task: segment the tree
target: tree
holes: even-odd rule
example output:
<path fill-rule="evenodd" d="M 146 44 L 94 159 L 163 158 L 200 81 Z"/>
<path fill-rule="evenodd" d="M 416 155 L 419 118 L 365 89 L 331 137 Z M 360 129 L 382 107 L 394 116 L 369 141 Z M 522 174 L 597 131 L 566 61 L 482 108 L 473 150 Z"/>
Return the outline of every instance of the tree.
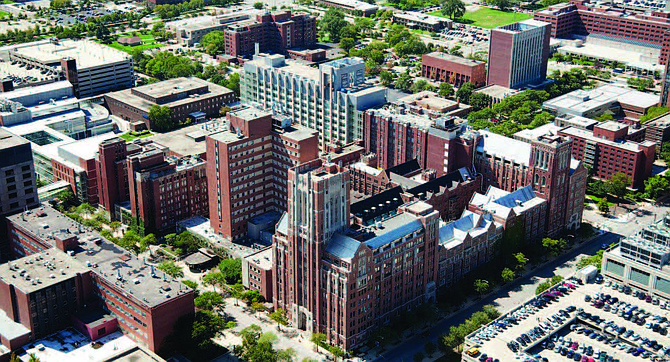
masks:
<path fill-rule="evenodd" d="M 477 111 L 483 109 L 487 107 L 491 104 L 491 98 L 489 95 L 482 93 L 474 93 L 469 97 L 469 101 L 468 104 L 473 107 L 473 111 Z"/>
<path fill-rule="evenodd" d="M 287 313 L 284 309 L 278 308 L 278 309 L 271 313 L 269 316 L 273 321 L 277 322 L 277 328 L 280 329 L 280 326 L 283 325 L 285 326 L 288 325 Z"/>
<path fill-rule="evenodd" d="M 354 48 L 355 44 L 355 40 L 352 38 L 341 38 L 339 45 L 345 52 L 349 52 L 350 49 Z"/>
<path fill-rule="evenodd" d="M 219 293 L 207 291 L 200 294 L 194 301 L 195 306 L 200 309 L 204 310 L 211 311 L 218 313 L 222 311 L 225 303 L 222 297 Z"/>
<path fill-rule="evenodd" d="M 225 276 L 220 272 L 214 272 L 206 274 L 203 278 L 203 283 L 206 285 L 210 285 L 214 287 L 216 292 L 216 287 L 219 286 L 221 287 L 225 285 L 226 281 Z"/>
<path fill-rule="evenodd" d="M 254 4 L 254 8 L 259 10 L 264 8 L 264 3 L 262 2 L 255 2 Z"/>
<path fill-rule="evenodd" d="M 412 78 L 409 74 L 405 73 L 405 74 L 400 75 L 396 80 L 394 84 L 394 88 L 404 91 L 409 91 L 411 87 L 413 82 Z"/>
<path fill-rule="evenodd" d="M 474 90 L 474 86 L 471 82 L 466 82 L 456 91 L 455 95 L 457 99 L 464 103 L 469 104 L 469 100 Z"/>
<path fill-rule="evenodd" d="M 67 8 L 72 6 L 72 1 L 70 0 L 51 0 L 50 3 L 50 8 L 55 9 L 60 9 Z"/>
<path fill-rule="evenodd" d="M 174 278 L 180 278 L 184 276 L 183 269 L 172 261 L 164 261 L 159 264 L 158 264 L 157 268 L 162 271 L 166 274 L 173 277 Z"/>
<path fill-rule="evenodd" d="M 489 282 L 486 280 L 478 279 L 474 281 L 474 288 L 475 292 L 482 296 L 488 292 L 489 290 Z"/>
<path fill-rule="evenodd" d="M 290 348 L 286 349 L 277 351 L 277 361 L 280 362 L 293 362 L 297 353 L 294 349 Z"/>
<path fill-rule="evenodd" d="M 567 246 L 567 242 L 563 239 L 559 239 L 544 238 L 542 241 L 542 245 L 550 254 L 550 255 L 555 257 L 559 255 Z"/>
<path fill-rule="evenodd" d="M 244 291 L 244 286 L 241 284 L 236 284 L 231 287 L 230 287 L 229 291 L 232 297 L 235 298 L 235 304 L 237 307 L 238 303 L 238 300 L 243 299 Z"/>
<path fill-rule="evenodd" d="M 598 201 L 597 206 L 598 210 L 602 213 L 608 213 L 610 212 L 610 208 L 609 203 L 606 197 L 603 197 Z"/>
<path fill-rule="evenodd" d="M 628 191 L 627 188 L 629 184 L 630 186 L 631 181 L 629 177 L 625 174 L 621 172 L 619 172 L 611 176 L 609 180 L 605 182 L 605 188 L 608 193 L 612 194 L 621 199 L 626 195 Z"/>
<path fill-rule="evenodd" d="M 420 79 L 420 80 L 415 81 L 410 88 L 411 93 L 418 93 L 425 90 L 433 90 L 434 88 L 432 85 L 425 80 L 424 79 Z"/>
<path fill-rule="evenodd" d="M 486 0 L 486 3 L 491 6 L 495 6 L 499 8 L 500 10 L 505 11 L 510 8 L 512 4 L 511 0 Z"/>
<path fill-rule="evenodd" d="M 658 175 L 649 178 L 644 181 L 645 188 L 645 192 L 648 198 L 656 199 L 670 191 L 670 182 L 663 176 Z"/>
<path fill-rule="evenodd" d="M 325 346 L 326 336 L 325 334 L 321 333 L 313 333 L 311 336 L 310 341 L 316 345 L 318 352 L 318 347 L 321 346 Z"/>
<path fill-rule="evenodd" d="M 445 82 L 442 82 L 439 87 L 439 89 L 438 94 L 441 96 L 446 98 L 451 96 L 454 94 L 454 90 L 453 86 L 449 83 Z"/>
<path fill-rule="evenodd" d="M 202 37 L 200 44 L 205 50 L 206 53 L 212 56 L 220 54 L 225 50 L 225 37 L 223 31 L 211 31 Z"/>
<path fill-rule="evenodd" d="M 516 264 L 515 268 L 518 270 L 523 270 L 527 264 L 528 260 L 523 253 L 519 252 L 513 255 Z"/>
<path fill-rule="evenodd" d="M 515 276 L 514 272 L 510 269 L 508 268 L 504 268 L 501 273 L 501 277 L 502 279 L 505 283 L 509 283 L 513 281 Z"/>
<path fill-rule="evenodd" d="M 231 90 L 238 96 L 240 95 L 240 74 L 236 72 L 231 74 L 230 75 L 223 84 L 223 86 Z"/>
<path fill-rule="evenodd" d="M 182 283 L 187 286 L 193 290 L 194 290 L 194 297 L 198 298 L 197 297 L 199 296 L 198 283 L 194 282 L 195 281 L 184 279 L 186 280 L 182 280 Z"/>
<path fill-rule="evenodd" d="M 211 344 L 211 339 L 220 334 L 226 327 L 225 319 L 211 311 L 201 310 L 195 313 L 195 317 L 193 322 L 191 336 L 196 344 L 199 346 L 205 346 Z"/>
<path fill-rule="evenodd" d="M 443 15 L 448 16 L 453 20 L 453 19 L 462 17 L 466 11 L 466 7 L 464 2 L 460 0 L 447 0 L 442 3 L 441 11 Z"/>
<path fill-rule="evenodd" d="M 173 119 L 173 116 L 171 108 L 167 106 L 160 106 L 155 104 L 150 107 L 148 116 L 151 123 L 156 129 L 160 131 L 165 132 L 169 131 L 176 127 L 176 123 Z"/>
<path fill-rule="evenodd" d="M 425 355 L 420 351 L 413 355 L 413 361 L 416 362 L 422 362 L 425 357 Z"/>
<path fill-rule="evenodd" d="M 386 87 L 390 86 L 393 83 L 394 77 L 392 72 L 385 70 L 380 72 L 379 76 L 381 84 Z"/>
<path fill-rule="evenodd" d="M 345 27 L 349 25 L 347 21 L 344 18 L 344 14 L 341 10 L 334 8 L 329 8 L 325 13 L 319 23 L 319 26 L 322 33 L 327 33 L 331 42 L 339 42 L 340 38 L 340 31 Z"/>
<path fill-rule="evenodd" d="M 428 341 L 428 342 L 424 344 L 424 349 L 426 353 L 429 357 L 433 355 L 436 351 L 436 346 L 432 341 Z"/>
<path fill-rule="evenodd" d="M 229 258 L 221 261 L 219 265 L 219 269 L 223 275 L 227 284 L 233 284 L 240 283 L 241 281 L 242 266 L 241 259 L 237 259 Z"/>

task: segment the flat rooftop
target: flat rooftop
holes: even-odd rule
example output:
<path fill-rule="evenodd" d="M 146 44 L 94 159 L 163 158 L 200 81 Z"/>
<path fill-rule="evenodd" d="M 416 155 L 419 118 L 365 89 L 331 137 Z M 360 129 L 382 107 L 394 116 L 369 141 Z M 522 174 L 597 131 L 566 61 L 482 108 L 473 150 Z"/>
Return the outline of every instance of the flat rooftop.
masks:
<path fill-rule="evenodd" d="M 9 340 L 31 333 L 30 329 L 17 322 L 13 321 L 5 312 L 4 310 L 0 309 L 0 335 L 4 337 Z"/>
<path fill-rule="evenodd" d="M 657 70 L 664 71 L 663 65 L 651 62 L 645 60 L 649 54 L 643 54 L 638 51 L 622 48 L 616 48 L 598 44 L 590 43 L 587 41 L 579 46 L 571 45 L 565 45 L 557 48 L 558 53 L 582 56 L 609 61 L 616 61 L 621 62 L 631 67 L 638 69 L 653 71 Z"/>
<path fill-rule="evenodd" d="M 207 93 L 199 94 L 196 98 L 187 97 L 164 103 L 160 105 L 174 107 L 209 98 L 215 97 L 224 94 L 232 93 L 233 91 L 227 88 L 193 77 L 186 78 L 177 78 L 130 89 L 127 89 L 115 92 L 107 93 L 106 96 L 148 112 L 149 108 L 156 103 L 135 95 L 132 91 L 134 90 L 154 98 L 163 97 L 168 95 L 186 92 L 206 85 L 208 89 Z"/>
<path fill-rule="evenodd" d="M 647 108 L 658 104 L 658 96 L 652 94 L 640 92 L 632 89 L 608 84 L 589 90 L 577 90 L 549 100 L 543 103 L 544 107 L 555 110 L 560 113 L 567 113 L 580 115 L 609 104 L 613 104 L 617 102 L 643 108 Z"/>
<path fill-rule="evenodd" d="M 3 128 L 0 128 L 0 150 L 5 149 L 11 148 L 29 143 L 28 141 L 14 134 Z"/>
<path fill-rule="evenodd" d="M 552 123 L 550 123 L 545 125 L 538 127 L 534 129 L 525 129 L 518 132 L 513 135 L 515 139 L 530 143 L 531 141 L 549 133 L 557 134 L 557 132 L 566 127 L 559 127 Z"/>
<path fill-rule="evenodd" d="M 27 294 L 43 289 L 70 279 L 77 275 L 87 273 L 89 269 L 74 260 L 66 254 L 58 250 L 46 250 L 39 253 L 34 254 L 0 265 L 0 279 Z"/>
<path fill-rule="evenodd" d="M 123 351 L 136 348 L 136 343 L 119 331 L 110 334 L 97 340 L 102 346 L 94 349 L 89 338 L 72 328 L 67 328 L 44 338 L 30 343 L 31 348 L 24 347 L 26 351 L 18 356 L 22 362 L 28 362 L 30 358 L 29 354 L 34 354 L 41 361 L 49 362 L 54 361 L 100 362 L 101 361 L 115 361 L 107 359 L 119 354 L 119 351 Z"/>
<path fill-rule="evenodd" d="M 328 0 L 328 2 L 348 7 L 356 10 L 365 11 L 374 11 L 379 8 L 375 5 L 369 4 L 369 3 L 357 0 Z"/>
<path fill-rule="evenodd" d="M 369 110 L 368 112 L 374 114 L 378 114 L 382 116 L 382 117 L 391 118 L 395 121 L 413 125 L 424 129 L 428 129 L 432 127 L 436 122 L 426 116 L 422 116 L 410 114 L 401 114 L 391 109 L 380 108 L 380 109 Z"/>
<path fill-rule="evenodd" d="M 18 55 L 35 60 L 46 65 L 57 63 L 64 58 L 72 58 L 76 60 L 78 71 L 89 68 L 120 62 L 128 62 L 132 58 L 127 53 L 87 40 L 61 40 L 54 42 L 48 40 L 16 45 L 7 47 L 14 50 Z"/>
<path fill-rule="evenodd" d="M 450 62 L 459 64 L 467 66 L 478 66 L 485 63 L 479 61 L 458 56 L 441 52 L 433 52 L 424 55 L 434 58 L 444 60 Z"/>
<path fill-rule="evenodd" d="M 38 208 L 8 217 L 11 222 L 25 231 L 33 234 L 53 246 L 54 242 L 50 235 L 58 232 L 64 236 L 78 236 L 79 246 L 69 258 L 77 261 L 123 292 L 127 293 L 139 303 L 151 308 L 186 293 L 191 290 L 178 280 L 172 278 L 156 268 L 153 268 L 124 249 L 105 239 L 96 232 L 90 230 L 45 204 Z M 58 250 L 50 250 L 51 254 Z"/>
<path fill-rule="evenodd" d="M 249 262 L 253 262 L 256 265 L 265 270 L 271 270 L 273 265 L 272 260 L 273 254 L 272 247 L 267 247 L 267 248 L 245 257 Z"/>
<path fill-rule="evenodd" d="M 394 17 L 402 18 L 412 22 L 428 24 L 435 25 L 442 23 L 449 23 L 453 22 L 449 19 L 445 18 L 418 12 L 398 12 L 394 13 Z"/>
<path fill-rule="evenodd" d="M 604 144 L 632 152 L 641 152 L 642 150 L 639 144 L 635 142 L 629 141 L 612 141 L 594 136 L 592 131 L 580 129 L 575 127 L 569 127 L 559 131 L 563 134 L 573 137 L 580 138 L 592 141 L 596 143 Z"/>
<path fill-rule="evenodd" d="M 510 88 L 498 85 L 490 85 L 483 88 L 481 88 L 475 91 L 476 93 L 480 93 L 488 95 L 495 99 L 503 99 L 507 97 L 515 95 L 522 92 L 521 90 L 512 89 Z"/>
<path fill-rule="evenodd" d="M 199 155 L 206 152 L 206 144 L 205 139 L 206 135 L 228 129 L 226 122 L 222 120 L 215 120 L 178 129 L 165 133 L 157 133 L 147 139 L 166 147 L 172 152 L 182 156 L 195 155 Z"/>
<path fill-rule="evenodd" d="M 491 155 L 502 157 L 527 166 L 530 162 L 531 148 L 530 144 L 490 132 L 486 130 L 481 130 L 480 133 L 482 137 L 476 148 L 477 151 L 481 151 Z"/>
<path fill-rule="evenodd" d="M 243 258 L 266 247 L 266 245 L 254 244 L 245 243 L 245 244 L 234 243 L 218 234 L 211 228 L 209 219 L 200 216 L 196 216 L 189 219 L 183 220 L 179 222 L 179 226 L 182 227 L 192 233 L 201 237 L 214 246 L 223 248 L 236 258 Z"/>

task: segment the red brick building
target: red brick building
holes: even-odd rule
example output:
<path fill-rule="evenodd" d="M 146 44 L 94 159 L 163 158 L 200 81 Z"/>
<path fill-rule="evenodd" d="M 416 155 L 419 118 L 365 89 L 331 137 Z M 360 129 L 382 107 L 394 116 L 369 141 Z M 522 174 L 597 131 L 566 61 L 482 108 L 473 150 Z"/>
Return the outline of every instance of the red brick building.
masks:
<path fill-rule="evenodd" d="M 264 297 L 266 301 L 273 301 L 272 254 L 272 247 L 268 247 L 257 252 L 245 256 L 242 260 L 242 284 L 249 288 L 251 290 L 257 290 Z"/>
<path fill-rule="evenodd" d="M 96 156 L 97 174 L 98 180 L 99 204 L 103 209 L 108 211 L 114 219 L 115 206 L 120 202 L 129 200 L 129 191 L 126 164 L 126 158 L 130 155 L 140 152 L 141 148 L 136 145 L 128 145 L 126 141 L 120 138 L 113 138 L 100 144 L 98 152 Z"/>
<path fill-rule="evenodd" d="M 252 217 L 272 211 L 283 212 L 286 208 L 287 187 L 286 182 L 287 170 L 295 165 L 318 158 L 318 133 L 302 126 L 291 125 L 290 120 L 283 118 L 274 118 L 272 114 L 249 106 L 228 113 L 230 130 L 207 135 L 207 173 L 209 193 L 211 226 L 216 233 L 235 240 L 247 234 L 247 221 Z"/>
<path fill-rule="evenodd" d="M 131 122 L 131 126 L 134 130 L 147 129 L 156 129 L 149 116 L 150 108 L 155 105 L 170 108 L 173 123 L 188 120 L 201 120 L 207 117 L 219 116 L 221 107 L 234 102 L 238 99 L 233 91 L 221 86 L 193 77 L 182 77 L 115 92 L 105 94 L 105 101 L 111 114 Z"/>
<path fill-rule="evenodd" d="M 604 122 L 595 126 L 593 131 L 578 129 L 574 127 L 569 127 L 559 131 L 558 135 L 571 137 L 573 141 L 571 149 L 573 157 L 592 167 L 593 176 L 606 180 L 615 174 L 621 172 L 627 175 L 631 180 L 630 187 L 641 187 L 645 179 L 651 175 L 652 167 L 655 158 L 656 144 L 650 141 L 635 142 L 627 139 L 629 131 L 627 125 L 615 122 Z"/>
<path fill-rule="evenodd" d="M 598 34 L 626 40 L 651 44 L 661 47 L 661 55 L 659 60 L 660 64 L 667 64 L 670 47 L 670 14 L 664 11 L 657 10 L 649 14 L 641 13 L 631 13 L 631 11 L 606 5 L 594 4 L 587 0 L 572 0 L 568 3 L 564 3 L 552 6 L 547 9 L 538 11 L 534 15 L 534 19 L 551 23 L 551 37 L 568 37 L 572 34 L 586 35 L 591 34 Z"/>
<path fill-rule="evenodd" d="M 328 342 L 349 349 L 366 342 L 372 332 L 387 323 L 401 312 L 418 307 L 427 301 L 435 299 L 436 281 L 438 275 L 437 258 L 439 215 L 428 204 L 415 202 L 399 206 L 392 203 L 368 216 L 359 216 L 360 224 L 350 225 L 350 182 L 348 172 L 335 165 L 317 160 L 289 169 L 289 207 L 277 226 L 273 244 L 275 281 L 275 307 L 287 310 L 291 324 L 302 330 L 324 333 Z M 402 252 L 406 257 L 396 256 Z"/>
<path fill-rule="evenodd" d="M 476 88 L 486 85 L 486 63 L 457 56 L 441 52 L 433 52 L 422 55 L 422 70 L 421 75 L 426 78 L 441 82 L 447 82 L 459 87 L 464 83 L 469 82 L 473 84 Z"/>
<path fill-rule="evenodd" d="M 197 215 L 206 217 L 209 211 L 208 206 L 206 163 L 197 156 L 184 157 L 180 158 L 167 156 L 166 149 L 152 145 L 146 147 L 144 151 L 127 158 L 128 184 L 132 215 L 142 221 L 146 229 L 150 232 L 164 233 L 175 230 L 178 221 Z"/>
<path fill-rule="evenodd" d="M 238 58 L 249 56 L 255 53 L 257 43 L 261 52 L 271 51 L 277 53 L 284 54 L 287 49 L 309 47 L 315 44 L 317 39 L 316 22 L 316 17 L 308 14 L 292 14 L 289 10 L 281 12 L 258 14 L 255 21 L 247 21 L 232 25 L 224 30 L 225 44 L 225 54 Z"/>
<path fill-rule="evenodd" d="M 194 300 L 193 291 L 178 280 L 172 278 L 86 228 L 50 207 L 43 204 L 37 209 L 8 217 L 9 243 L 13 256 L 19 259 L 0 268 L 0 291 L 0 307 L 13 321 L 26 327 L 35 338 L 48 334 L 62 327 L 64 323 L 85 305 L 89 308 L 101 308 L 111 313 L 116 321 L 119 329 L 128 337 L 155 352 L 164 346 L 163 342 L 173 331 L 173 325 L 180 317 L 194 313 Z M 96 333 L 98 337 L 114 331 L 97 328 Z M 43 233 L 43 229 L 60 230 L 54 234 Z"/>

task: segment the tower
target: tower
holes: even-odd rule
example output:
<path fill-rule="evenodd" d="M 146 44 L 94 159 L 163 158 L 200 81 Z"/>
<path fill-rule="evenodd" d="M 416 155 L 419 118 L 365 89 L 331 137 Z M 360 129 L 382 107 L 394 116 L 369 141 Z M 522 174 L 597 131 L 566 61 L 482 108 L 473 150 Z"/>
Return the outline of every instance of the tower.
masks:
<path fill-rule="evenodd" d="M 321 285 L 321 270 L 320 263 L 328 241 L 333 234 L 349 227 L 350 187 L 349 173 L 338 166 L 318 159 L 290 169 L 288 173 L 288 210 L 279 222 L 273 245 L 274 250 L 275 296 L 275 307 L 286 309 L 295 326 L 301 329 L 316 332 L 320 324 L 318 311 L 322 304 Z"/>
<path fill-rule="evenodd" d="M 561 232 L 565 226 L 566 204 L 570 187 L 570 169 L 572 140 L 565 137 L 548 134 L 539 137 L 531 143 L 531 153 L 530 168 L 532 179 L 532 185 L 536 195 L 547 200 L 548 206 L 546 225 L 547 235 L 554 236 Z"/>

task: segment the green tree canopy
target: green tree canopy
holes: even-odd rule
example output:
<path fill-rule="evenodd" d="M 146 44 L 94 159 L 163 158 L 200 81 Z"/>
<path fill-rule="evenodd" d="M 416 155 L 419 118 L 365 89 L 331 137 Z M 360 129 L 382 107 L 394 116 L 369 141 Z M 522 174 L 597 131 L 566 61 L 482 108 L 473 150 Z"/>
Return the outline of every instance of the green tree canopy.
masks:
<path fill-rule="evenodd" d="M 340 38 L 340 32 L 344 27 L 348 26 L 348 22 L 344 18 L 344 14 L 341 10 L 334 8 L 329 8 L 325 13 L 319 22 L 320 32 L 328 34 L 329 38 L 331 42 L 339 42 Z"/>
<path fill-rule="evenodd" d="M 631 182 L 630 178 L 626 174 L 619 172 L 611 176 L 611 178 L 605 182 L 605 188 L 607 192 L 614 195 L 619 198 L 623 198 L 628 192 L 627 188 Z"/>
<path fill-rule="evenodd" d="M 205 291 L 200 294 L 194 301 L 196 307 L 203 310 L 212 311 L 217 313 L 222 311 L 225 303 L 221 295 L 218 293 L 210 291 Z"/>
<path fill-rule="evenodd" d="M 180 278 L 184 276 L 183 269 L 172 261 L 164 261 L 159 264 L 158 264 L 157 268 L 162 271 L 168 275 L 173 277 L 176 278 Z"/>
<path fill-rule="evenodd" d="M 670 191 L 670 183 L 667 178 L 659 175 L 651 177 L 644 181 L 645 188 L 645 192 L 648 197 L 652 199 L 656 199 L 666 194 Z"/>
<path fill-rule="evenodd" d="M 455 95 L 457 99 L 464 103 L 469 104 L 470 97 L 473 93 L 474 89 L 474 85 L 470 82 L 466 82 L 456 91 Z"/>
<path fill-rule="evenodd" d="M 444 0 L 441 5 L 441 11 L 443 15 L 448 16 L 453 20 L 453 19 L 462 17 L 466 11 L 466 7 L 464 2 L 460 0 Z"/>
<path fill-rule="evenodd" d="M 177 122 L 173 118 L 173 116 L 171 108 L 167 106 L 161 106 L 157 104 L 154 104 L 150 107 L 148 116 L 153 128 L 164 133 L 173 129 L 177 126 Z"/>
<path fill-rule="evenodd" d="M 235 284 L 241 282 L 242 264 L 240 259 L 229 258 L 221 261 L 219 265 L 219 269 L 223 275 L 225 279 L 227 284 Z"/>
<path fill-rule="evenodd" d="M 215 31 L 211 31 L 203 36 L 199 44 L 204 48 L 206 53 L 212 56 L 215 56 L 224 52 L 225 50 L 225 37 L 223 32 L 217 30 Z"/>

